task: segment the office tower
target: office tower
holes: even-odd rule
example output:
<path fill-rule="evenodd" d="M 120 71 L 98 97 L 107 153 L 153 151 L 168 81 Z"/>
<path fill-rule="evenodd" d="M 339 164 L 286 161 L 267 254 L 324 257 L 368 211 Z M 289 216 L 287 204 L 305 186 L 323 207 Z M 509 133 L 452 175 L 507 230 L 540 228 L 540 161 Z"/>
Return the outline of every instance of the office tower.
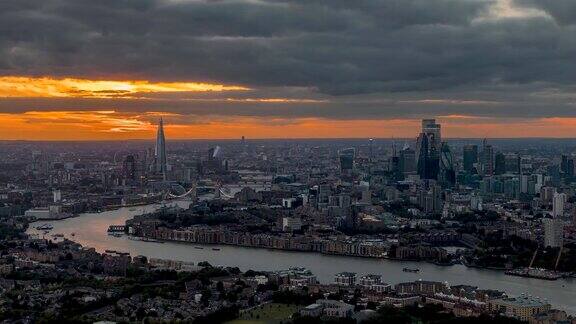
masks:
<path fill-rule="evenodd" d="M 552 214 L 553 218 L 559 218 L 563 216 L 564 214 L 564 208 L 566 200 L 566 194 L 562 193 L 554 193 L 552 207 L 553 205 L 553 210 Z"/>
<path fill-rule="evenodd" d="M 520 175 L 520 191 L 521 193 L 525 193 L 534 192 L 533 186 L 533 182 L 530 181 L 530 177 L 527 175 Z M 529 188 L 532 187 L 531 189 Z"/>
<path fill-rule="evenodd" d="M 506 173 L 506 161 L 505 156 L 503 153 L 499 152 L 495 154 L 494 163 L 494 174 L 497 175 L 501 175 L 505 173 Z"/>
<path fill-rule="evenodd" d="M 511 199 L 518 199 L 520 194 L 520 181 L 516 178 L 512 178 L 514 179 L 509 179 L 504 181 L 503 184 L 503 192 L 506 198 Z"/>
<path fill-rule="evenodd" d="M 493 148 L 492 146 L 488 144 L 486 139 L 484 139 L 483 142 L 483 147 L 482 151 L 481 156 L 482 175 L 486 176 L 490 176 L 494 174 L 494 153 Z"/>
<path fill-rule="evenodd" d="M 418 173 L 422 179 L 438 179 L 441 145 L 441 126 L 436 123 L 434 119 L 426 119 L 422 121 L 422 131 L 419 136 L 417 142 L 417 148 L 416 155 Z"/>
<path fill-rule="evenodd" d="M 553 218 L 555 219 L 548 218 L 543 219 L 544 235 L 544 247 L 551 247 L 555 248 L 563 246 L 563 237 L 564 225 L 562 219 Z"/>
<path fill-rule="evenodd" d="M 440 180 L 442 185 L 446 187 L 453 187 L 456 181 L 455 170 L 454 166 L 453 155 L 448 144 L 444 141 L 442 144 L 440 164 Z"/>
<path fill-rule="evenodd" d="M 561 166 L 561 172 L 562 172 L 564 176 L 570 177 L 574 176 L 574 159 L 566 155 L 562 155 Z"/>
<path fill-rule="evenodd" d="M 436 180 L 438 178 L 439 164 L 439 151 L 432 145 L 433 141 L 431 137 L 425 133 L 421 133 L 418 139 L 418 146 L 417 169 L 421 179 L 432 179 Z"/>
<path fill-rule="evenodd" d="M 393 175 L 396 179 L 401 179 L 403 174 L 401 169 L 400 162 L 400 157 L 398 156 L 395 143 L 393 143 L 392 146 L 392 154 L 390 158 L 389 157 L 388 169 Z"/>
<path fill-rule="evenodd" d="M 389 170 L 396 176 L 401 176 L 402 174 L 402 172 L 400 164 L 400 157 L 399 157 L 395 155 L 389 158 Z"/>
<path fill-rule="evenodd" d="M 137 171 L 136 161 L 135 157 L 132 155 L 127 155 L 124 160 L 123 163 L 123 174 L 125 179 L 128 180 L 132 180 L 132 181 L 136 179 L 136 169 Z"/>
<path fill-rule="evenodd" d="M 465 145 L 463 148 L 463 165 L 464 171 L 471 173 L 472 173 L 474 169 L 474 163 L 475 165 L 478 161 L 478 146 L 476 145 Z"/>
<path fill-rule="evenodd" d="M 36 173 L 44 174 L 48 173 L 49 164 L 48 161 L 47 156 L 40 151 L 33 151 L 32 154 L 32 162 L 31 166 L 32 170 Z"/>
<path fill-rule="evenodd" d="M 427 135 L 421 132 L 417 140 L 417 148 L 418 146 L 417 155 L 417 169 L 418 173 L 422 179 L 428 179 L 428 171 L 427 169 L 428 165 L 429 145 L 429 139 Z"/>
<path fill-rule="evenodd" d="M 156 172 L 162 174 L 165 181 L 166 180 L 167 164 L 167 160 L 165 144 L 165 139 L 163 126 L 163 122 L 162 117 L 159 122 L 157 133 L 155 151 L 155 164 Z"/>
<path fill-rule="evenodd" d="M 540 192 L 540 198 L 544 204 L 549 204 L 551 203 L 556 192 L 555 188 L 554 187 L 546 186 L 545 187 L 541 187 Z"/>
<path fill-rule="evenodd" d="M 439 151 L 441 143 L 441 125 L 436 123 L 435 119 L 423 119 L 422 122 L 422 133 L 427 134 L 429 137 L 431 141 L 431 147 L 434 147 Z"/>
<path fill-rule="evenodd" d="M 369 162 L 372 162 L 373 160 L 373 143 L 374 141 L 371 137 L 369 140 Z"/>
<path fill-rule="evenodd" d="M 210 154 L 209 159 L 213 160 L 220 159 L 221 159 L 222 155 L 222 151 L 221 147 L 217 145 L 213 149 L 212 147 L 209 151 Z"/>
<path fill-rule="evenodd" d="M 542 174 L 533 174 L 531 175 L 533 182 L 534 180 L 534 188 L 535 192 L 539 192 L 540 191 L 542 187 L 544 182 Z"/>
<path fill-rule="evenodd" d="M 353 148 L 346 148 L 348 149 L 344 149 L 339 152 L 340 165 L 341 173 L 344 174 L 351 174 L 353 170 L 354 165 L 355 153 L 355 149 Z"/>
<path fill-rule="evenodd" d="M 416 154 L 414 150 L 408 147 L 405 147 L 400 153 L 400 168 L 403 173 L 408 173 L 417 171 L 416 170 Z"/>
<path fill-rule="evenodd" d="M 543 219 L 544 227 L 544 246 L 548 247 L 561 247 L 564 243 L 564 221 L 561 219 L 564 214 L 564 204 L 566 201 L 566 194 L 560 193 L 555 192 L 552 199 L 552 218 L 547 218 Z"/>
<path fill-rule="evenodd" d="M 559 165 L 547 165 L 546 170 L 547 177 L 546 182 L 549 186 L 550 185 L 557 187 L 559 186 L 561 182 L 562 176 Z"/>
<path fill-rule="evenodd" d="M 505 172 L 507 173 L 520 174 L 521 172 L 521 159 L 520 155 L 516 154 L 505 154 Z"/>
<path fill-rule="evenodd" d="M 442 198 L 441 194 L 443 190 L 433 181 L 428 182 L 419 190 L 419 195 L 418 199 L 419 205 L 424 213 L 429 214 L 441 213 L 443 207 Z"/>
<path fill-rule="evenodd" d="M 204 170 L 208 170 L 217 174 L 221 174 L 222 172 L 226 171 L 226 161 L 223 157 L 223 151 L 221 147 L 217 145 L 217 146 L 210 148 L 207 152 L 207 159 L 201 163 Z"/>

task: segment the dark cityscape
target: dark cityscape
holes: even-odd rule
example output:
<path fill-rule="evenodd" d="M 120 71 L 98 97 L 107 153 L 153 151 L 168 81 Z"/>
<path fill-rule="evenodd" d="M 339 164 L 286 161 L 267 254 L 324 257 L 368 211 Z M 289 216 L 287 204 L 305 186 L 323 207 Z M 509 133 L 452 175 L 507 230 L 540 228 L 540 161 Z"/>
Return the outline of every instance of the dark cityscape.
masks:
<path fill-rule="evenodd" d="M 19 0 L 0 3 L 0 323 L 195 323 L 268 324 L 483 323 L 576 324 L 576 41 L 576 0 L 333 0 L 329 1 L 269 0 Z"/>

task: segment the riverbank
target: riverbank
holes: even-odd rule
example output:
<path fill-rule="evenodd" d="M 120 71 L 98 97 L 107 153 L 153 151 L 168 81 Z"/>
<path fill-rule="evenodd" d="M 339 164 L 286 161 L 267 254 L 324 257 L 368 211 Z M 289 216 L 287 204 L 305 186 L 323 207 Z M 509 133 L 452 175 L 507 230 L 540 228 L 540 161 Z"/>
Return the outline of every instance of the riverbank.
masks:
<path fill-rule="evenodd" d="M 163 206 L 160 204 L 139 206 L 133 212 L 126 208 L 100 213 L 83 214 L 78 217 L 49 223 L 55 227 L 50 233 L 61 233 L 68 239 L 103 252 L 107 249 L 128 252 L 133 256 L 142 255 L 152 258 L 168 259 L 196 263 L 204 261 L 214 265 L 238 267 L 242 270 L 257 269 L 264 271 L 276 271 L 296 266 L 310 269 L 322 283 L 331 283 L 336 272 L 356 272 L 360 275 L 369 274 L 380 274 L 385 282 L 393 284 L 421 279 L 433 281 L 449 282 L 453 285 L 465 284 L 490 289 L 504 290 L 513 295 L 525 294 L 548 299 L 552 303 L 571 313 L 576 315 L 576 280 L 570 279 L 551 281 L 509 276 L 500 271 L 470 268 L 460 264 L 447 267 L 427 263 L 407 261 L 391 262 L 393 260 L 336 256 L 323 254 L 249 248 L 233 246 L 213 245 L 221 250 L 203 249 L 194 249 L 190 244 L 178 242 L 155 243 L 129 240 L 126 236 L 116 237 L 106 234 L 109 224 L 123 224 L 135 215 L 151 212 Z M 420 273 L 405 273 L 402 268 L 420 268 Z M 33 225 L 28 228 L 28 233 L 42 236 L 42 232 L 35 230 Z M 190 203 L 184 200 L 180 205 L 185 206 Z"/>
<path fill-rule="evenodd" d="M 452 262 L 439 262 L 434 260 L 418 259 L 406 259 L 391 257 L 387 255 L 372 255 L 352 254 L 333 252 L 327 252 L 320 250 L 315 250 L 293 249 L 284 247 L 272 246 L 261 246 L 246 244 L 236 244 L 222 241 L 216 242 L 204 242 L 170 239 L 164 237 L 150 236 L 144 236 L 130 235 L 129 237 L 136 237 L 143 241 L 154 242 L 171 242 L 182 243 L 191 245 L 214 246 L 231 246 L 245 248 L 261 249 L 292 252 L 306 253 L 328 255 L 333 256 L 357 258 L 362 258 L 403 262 L 412 262 L 427 263 L 445 267 L 460 264 L 457 260 L 452 260 Z"/>

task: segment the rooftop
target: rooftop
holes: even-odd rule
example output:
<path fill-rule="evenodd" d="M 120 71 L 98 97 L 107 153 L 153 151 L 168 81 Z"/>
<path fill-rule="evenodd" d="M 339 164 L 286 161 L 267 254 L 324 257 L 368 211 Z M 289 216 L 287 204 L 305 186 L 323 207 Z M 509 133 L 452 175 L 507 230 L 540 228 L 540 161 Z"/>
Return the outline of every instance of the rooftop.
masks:
<path fill-rule="evenodd" d="M 520 296 L 518 297 L 512 297 L 495 300 L 496 303 L 503 305 L 507 305 L 519 307 L 542 307 L 550 304 L 548 302 L 539 298 L 530 296 Z"/>

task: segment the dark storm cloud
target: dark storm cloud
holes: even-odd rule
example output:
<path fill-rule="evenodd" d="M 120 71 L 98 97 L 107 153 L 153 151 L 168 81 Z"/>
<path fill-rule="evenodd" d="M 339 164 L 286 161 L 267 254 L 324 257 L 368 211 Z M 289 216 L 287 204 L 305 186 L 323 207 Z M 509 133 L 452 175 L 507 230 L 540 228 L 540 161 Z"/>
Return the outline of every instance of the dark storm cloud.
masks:
<path fill-rule="evenodd" d="M 160 112 L 199 116 L 231 116 L 277 118 L 322 118 L 340 120 L 364 119 L 417 118 L 456 115 L 501 118 L 527 118 L 576 117 L 576 101 L 574 95 L 568 96 L 567 101 L 556 99 L 559 94 L 555 92 L 526 97 L 523 92 L 514 93 L 512 88 L 507 94 L 489 98 L 483 93 L 454 94 L 448 99 L 432 99 L 424 97 L 416 97 L 408 98 L 404 95 L 388 96 L 373 95 L 332 97 L 329 101 L 321 101 L 323 96 L 318 97 L 318 102 L 305 102 L 289 103 L 242 101 L 247 98 L 258 99 L 258 94 L 241 94 L 235 96 L 238 100 L 229 100 L 223 95 L 208 95 L 192 99 L 161 98 L 136 100 L 132 99 L 62 98 L 47 99 L 43 98 L 8 98 L 0 101 L 0 112 L 19 113 L 30 111 L 66 111 L 89 110 L 112 110 L 142 114 L 149 112 Z M 485 99 L 470 100 L 475 96 Z"/>
<path fill-rule="evenodd" d="M 561 96 L 576 82 L 576 49 L 573 0 L 514 0 L 522 6 L 541 9 L 551 15 L 501 18 L 490 11 L 496 0 L 296 0 L 292 1 L 266 0 L 21 0 L 0 2 L 0 75 L 39 75 L 179 81 L 206 81 L 245 85 L 260 90 L 259 97 L 291 97 L 285 89 L 310 88 L 301 95 L 330 101 L 324 104 L 269 104 L 208 102 L 161 99 L 148 102 L 71 100 L 56 100 L 51 103 L 38 99 L 26 103 L 16 100 L 1 100 L 0 109 L 67 109 L 111 105 L 120 109 L 148 109 L 247 115 L 320 116 L 330 118 L 373 118 L 443 114 L 463 114 L 499 116 L 549 116 L 570 114 L 574 98 Z M 497 105 L 458 103 L 421 104 L 417 102 L 427 98 L 481 100 L 497 98 Z M 254 94 L 234 94 L 243 98 Z"/>
<path fill-rule="evenodd" d="M 540 9 L 544 11 L 554 18 L 558 23 L 563 24 L 576 24 L 576 1 L 572 0 L 515 0 L 518 5 L 531 7 Z"/>

